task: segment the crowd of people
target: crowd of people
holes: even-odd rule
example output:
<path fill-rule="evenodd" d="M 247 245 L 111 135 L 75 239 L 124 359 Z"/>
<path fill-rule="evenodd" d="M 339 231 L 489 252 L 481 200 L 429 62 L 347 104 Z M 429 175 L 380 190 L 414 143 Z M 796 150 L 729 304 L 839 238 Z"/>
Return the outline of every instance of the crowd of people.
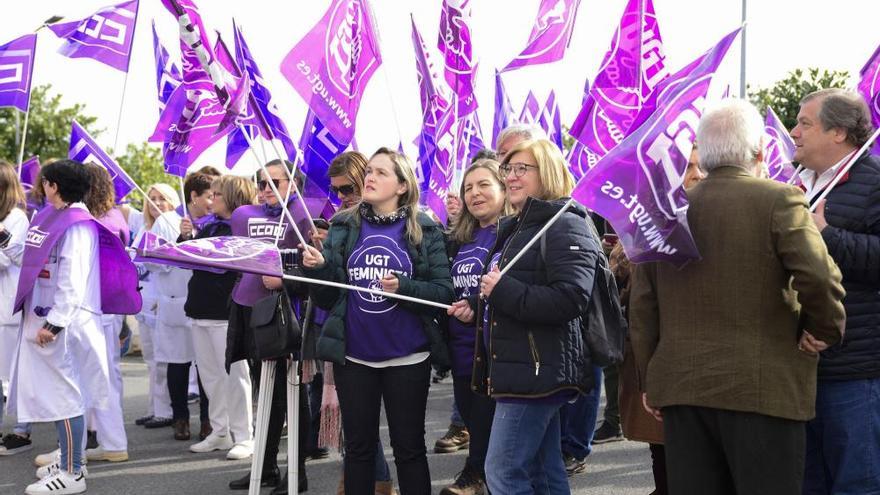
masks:
<path fill-rule="evenodd" d="M 591 445 L 625 438 L 649 444 L 656 494 L 880 494 L 880 158 L 854 155 L 871 134 L 870 116 L 861 96 L 842 90 L 822 90 L 804 98 L 794 130 L 800 188 L 766 178 L 762 147 L 763 125 L 756 109 L 742 100 L 727 99 L 703 114 L 682 183 L 690 202 L 686 220 L 702 258 L 680 269 L 664 263 L 631 263 L 613 230 L 601 217 L 569 199 L 575 184 L 561 150 L 533 126 L 517 124 L 501 132 L 494 149 L 477 154 L 448 199 L 445 224 L 422 207 L 414 165 L 405 155 L 382 147 L 369 157 L 352 150 L 338 155 L 329 168 L 330 188 L 341 208 L 328 222 L 310 218 L 298 199 L 307 179 L 287 161 L 269 161 L 254 178 L 225 175 L 208 166 L 187 176 L 183 201 L 166 183 L 147 186 L 143 212 L 117 203 L 108 173 L 101 167 L 60 159 L 43 166 L 35 189 L 24 193 L 14 166 L 0 162 L 0 370 L 7 410 L 17 421 L 0 442 L 0 456 L 30 450 L 33 423 L 55 422 L 59 449 L 36 457 L 38 479 L 25 492 L 61 494 L 85 492 L 88 462 L 128 461 L 120 361 L 132 336 L 122 316 L 136 300 L 139 342 L 148 370 L 149 408 L 135 424 L 171 430 L 194 453 L 224 451 L 230 460 L 255 456 L 254 403 L 259 387 L 272 387 L 260 483 L 275 495 L 288 493 L 277 460 L 287 412 L 287 367 L 296 364 L 306 386 L 299 387 L 298 458 L 299 491 L 308 491 L 306 460 L 327 457 L 329 448 L 340 447 L 344 459 L 338 494 L 396 494 L 379 433 L 381 409 L 384 405 L 399 490 L 403 495 L 432 493 L 424 426 L 432 374 L 451 373 L 454 395 L 449 432 L 434 445 L 438 453 L 469 449 L 463 467 L 444 495 L 570 493 L 568 477 L 584 472 Z M 382 291 L 390 296 L 248 273 L 191 270 L 136 257 L 130 273 L 116 256 L 142 244 L 147 232 L 173 242 L 233 235 L 276 244 L 284 255 L 284 271 L 311 279 Z M 620 363 L 603 368 L 592 361 L 584 339 L 584 324 L 604 259 L 609 260 L 629 330 Z M 286 301 L 276 308 L 300 323 L 301 335 L 275 362 L 274 382 L 259 382 L 267 362 L 259 326 L 266 297 Z M 190 431 L 190 397 L 199 395 L 199 434 Z M 229 481 L 229 489 L 248 489 L 252 475 Z M 827 195 L 822 194 L 851 159 L 854 164 Z M 606 397 L 604 422 L 596 429 L 603 383 Z"/>

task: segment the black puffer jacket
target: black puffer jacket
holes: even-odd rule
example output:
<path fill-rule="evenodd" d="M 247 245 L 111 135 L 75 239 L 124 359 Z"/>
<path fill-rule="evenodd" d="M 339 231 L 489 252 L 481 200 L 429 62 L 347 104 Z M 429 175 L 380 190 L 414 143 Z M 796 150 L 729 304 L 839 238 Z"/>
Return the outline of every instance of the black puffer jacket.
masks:
<path fill-rule="evenodd" d="M 841 270 L 846 296 L 843 302 L 846 312 L 846 325 L 845 334 L 841 343 L 823 352 L 819 364 L 818 379 L 823 380 L 851 380 L 880 377 L 880 158 L 869 155 L 859 159 L 849 171 L 848 179 L 835 187 L 826 198 L 825 215 L 828 226 L 821 231 L 830 254 Z"/>
<path fill-rule="evenodd" d="M 586 209 L 575 204 L 546 233 L 545 256 L 541 255 L 539 242 L 535 243 L 497 283 L 489 298 L 489 349 L 484 347 L 483 324 L 478 325 L 473 380 L 474 390 L 496 398 L 507 397 L 540 398 L 568 389 L 585 392 L 591 388 L 590 374 L 584 372 L 586 358 L 580 327 L 580 319 L 588 305 L 599 249 L 598 245 L 588 230 Z M 530 198 L 519 215 L 502 219 L 499 225 L 497 242 L 491 253 L 501 252 L 499 268 L 503 269 L 507 264 L 565 203 L 567 198 L 551 201 L 543 201 Z M 483 322 L 483 304 L 477 306 L 477 322 Z"/>

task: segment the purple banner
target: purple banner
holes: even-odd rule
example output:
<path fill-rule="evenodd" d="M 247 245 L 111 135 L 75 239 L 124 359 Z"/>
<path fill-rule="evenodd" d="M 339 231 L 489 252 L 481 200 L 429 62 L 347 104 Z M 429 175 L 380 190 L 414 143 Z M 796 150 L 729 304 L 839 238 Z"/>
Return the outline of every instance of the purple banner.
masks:
<path fill-rule="evenodd" d="M 629 0 L 609 49 L 595 78 L 588 98 L 573 124 L 570 133 L 596 155 L 603 155 L 619 143 L 630 131 L 636 117 L 656 86 L 668 75 L 661 38 L 652 0 Z"/>
<path fill-rule="evenodd" d="M 860 71 L 860 81 L 858 85 L 858 90 L 865 99 L 869 107 L 872 117 L 872 123 L 875 128 L 880 128 L 880 46 L 878 46 L 868 61 Z M 880 154 L 880 139 L 873 145 L 873 153 Z"/>
<path fill-rule="evenodd" d="M 137 247 L 138 257 L 136 261 L 167 265 L 187 269 L 194 269 L 219 273 L 230 271 L 277 277 L 283 276 L 280 254 L 277 247 L 272 243 L 246 237 L 232 236 L 213 237 L 191 240 L 175 244 L 158 236 L 151 232 L 145 232 L 141 244 Z"/>
<path fill-rule="evenodd" d="M 495 107 L 493 123 L 493 147 L 499 144 L 497 141 L 501 131 L 512 124 L 516 122 L 515 114 L 502 79 L 500 72 L 496 71 L 495 76 Z"/>
<path fill-rule="evenodd" d="M 171 58 L 168 52 L 159 39 L 155 27 L 155 23 L 153 20 L 152 27 L 154 54 L 156 61 L 156 72 L 157 90 L 160 114 L 164 110 L 167 103 L 174 91 L 182 82 L 182 75 L 178 66 Z"/>
<path fill-rule="evenodd" d="M 519 117 L 519 122 L 532 124 L 536 124 L 538 120 L 540 112 L 540 105 L 537 99 L 530 89 L 523 106 L 523 107 Z"/>
<path fill-rule="evenodd" d="M 33 189 L 40 171 L 40 167 L 39 156 L 34 156 L 23 162 L 20 168 L 20 173 L 19 177 L 21 185 L 26 193 Z"/>
<path fill-rule="evenodd" d="M 457 97 L 458 107 L 457 112 L 461 117 L 469 114 L 478 108 L 474 93 L 474 83 L 476 68 L 473 59 L 472 37 L 470 27 L 471 13 L 470 0 L 443 0 L 441 9 L 440 26 L 438 36 L 438 48 L 444 56 L 445 64 L 444 76 L 447 82 Z"/>
<path fill-rule="evenodd" d="M 117 5 L 105 7 L 86 19 L 54 24 L 47 26 L 59 37 L 65 39 L 65 44 L 59 49 L 59 53 L 70 58 L 91 58 L 121 71 L 128 72 L 131 52 L 139 4 L 138 0 L 131 0 Z"/>
<path fill-rule="evenodd" d="M 572 196 L 607 219 L 613 226 L 632 262 L 664 261 L 680 266 L 700 257 L 687 225 L 687 199 L 683 187 L 684 176 L 707 92 L 714 74 L 740 29 L 726 36 L 708 52 L 661 84 L 652 113 L 639 119 L 642 123 L 616 147 L 604 156 L 578 184 Z"/>
<path fill-rule="evenodd" d="M 575 21 L 580 0 L 542 0 L 534 25 L 524 50 L 502 70 L 502 72 L 530 65 L 550 63 L 561 59 L 569 43 Z"/>
<path fill-rule="evenodd" d="M 36 34 L 28 34 L 0 46 L 0 107 L 13 107 L 23 112 L 28 112 L 29 105 L 31 84 L 37 38 Z"/>
<path fill-rule="evenodd" d="M 299 145 L 303 154 L 302 169 L 308 178 L 308 183 L 319 188 L 323 197 L 329 197 L 335 200 L 335 195 L 329 195 L 330 180 L 327 173 L 332 160 L 346 149 L 347 145 L 340 142 L 332 134 L 310 110 L 307 115 Z M 304 197 L 314 197 L 318 195 L 307 191 Z"/>
<path fill-rule="evenodd" d="M 792 164 L 792 159 L 795 149 L 795 145 L 786 128 L 771 107 L 767 107 L 767 112 L 765 120 L 765 126 L 764 161 L 768 168 L 769 177 L 777 181 L 786 183 L 794 176 L 795 168 Z"/>
<path fill-rule="evenodd" d="M 555 143 L 563 151 L 562 130 L 559 109 L 555 96 L 555 92 L 551 90 L 539 117 L 538 122 L 539 126 L 546 132 L 548 139 Z"/>
<path fill-rule="evenodd" d="M 134 182 L 115 160 L 110 157 L 74 119 L 72 123 L 72 130 L 68 158 L 84 163 L 93 163 L 103 166 L 108 172 L 113 182 L 117 203 L 121 202 L 129 192 L 137 187 Z"/>
<path fill-rule="evenodd" d="M 447 195 L 455 172 L 456 155 L 457 109 L 456 105 L 448 105 L 437 124 L 432 167 L 427 189 L 425 203 L 437 216 L 444 225 L 447 219 L 445 204 Z"/>
<path fill-rule="evenodd" d="M 282 61 L 281 72 L 333 135 L 347 144 L 354 136 L 357 114 L 362 96 L 369 80 L 381 62 L 372 16 L 365 0 L 333 0 L 330 7 L 318 22 L 293 48 Z"/>

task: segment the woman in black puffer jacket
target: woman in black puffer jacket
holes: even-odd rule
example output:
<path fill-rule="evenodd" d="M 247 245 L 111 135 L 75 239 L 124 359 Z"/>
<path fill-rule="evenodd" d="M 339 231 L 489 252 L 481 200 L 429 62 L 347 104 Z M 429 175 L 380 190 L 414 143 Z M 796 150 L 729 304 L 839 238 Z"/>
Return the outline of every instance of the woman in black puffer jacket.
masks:
<path fill-rule="evenodd" d="M 560 446 L 559 411 L 563 404 L 591 388 L 590 378 L 585 374 L 585 354 L 580 327 L 581 316 L 587 308 L 600 247 L 589 230 L 587 210 L 574 204 L 545 232 L 545 241 L 534 243 L 503 277 L 499 273 L 510 261 L 565 204 L 574 184 L 560 150 L 547 139 L 523 142 L 509 152 L 501 167 L 510 203 L 519 213 L 500 222 L 496 243 L 481 284 L 482 303 L 477 305 L 477 341 L 473 385 L 497 400 L 486 464 L 487 482 L 492 493 L 570 493 Z"/>

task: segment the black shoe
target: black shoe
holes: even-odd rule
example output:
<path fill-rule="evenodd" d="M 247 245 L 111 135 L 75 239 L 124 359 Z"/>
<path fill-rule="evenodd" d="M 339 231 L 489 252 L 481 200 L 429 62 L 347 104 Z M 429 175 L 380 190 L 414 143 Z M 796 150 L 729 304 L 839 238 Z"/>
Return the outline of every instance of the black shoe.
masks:
<path fill-rule="evenodd" d="M 289 495 L 288 484 L 288 477 L 286 473 L 278 486 L 270 492 L 270 495 Z M 298 493 L 302 493 L 308 491 L 308 480 L 305 473 L 304 467 L 301 467 L 299 472 Z"/>
<path fill-rule="evenodd" d="M 14 433 L 10 434 L 4 435 L 0 444 L 0 456 L 7 456 L 12 455 L 32 449 L 32 441 L 28 438 L 20 436 Z"/>
<path fill-rule="evenodd" d="M 458 474 L 457 478 L 453 484 L 444 488 L 440 491 L 440 495 L 484 495 L 486 492 L 485 477 L 482 473 L 478 473 L 466 466 L 464 470 Z"/>
<path fill-rule="evenodd" d="M 586 465 L 585 460 L 580 460 L 569 454 L 563 453 L 564 460 L 566 472 L 569 477 L 573 476 L 573 475 L 582 473 L 586 471 Z"/>
<path fill-rule="evenodd" d="M 87 430 L 87 440 L 86 449 L 96 449 L 99 445 L 97 438 L 97 432 L 95 431 Z"/>
<path fill-rule="evenodd" d="M 135 425 L 139 426 L 143 426 L 149 421 L 153 419 L 155 417 L 152 415 L 148 415 L 139 418 L 135 420 Z"/>
<path fill-rule="evenodd" d="M 154 417 L 144 423 L 144 427 L 148 429 L 154 429 L 168 427 L 172 426 L 173 422 L 173 418 L 164 418 Z"/>
<path fill-rule="evenodd" d="M 623 435 L 620 426 L 613 426 L 605 420 L 602 424 L 596 431 L 595 430 L 593 439 L 591 443 L 595 445 L 600 444 L 619 441 L 623 440 Z"/>
<path fill-rule="evenodd" d="M 278 486 L 280 481 L 280 473 L 277 466 L 268 472 L 264 472 L 261 478 L 261 487 L 270 487 L 274 488 Z M 250 485 L 250 472 L 249 472 L 241 478 L 229 482 L 229 488 L 233 490 L 248 490 Z"/>
<path fill-rule="evenodd" d="M 324 459 L 329 457 L 329 449 L 321 447 L 323 448 L 317 448 L 309 452 L 306 456 L 306 460 L 317 460 Z"/>

